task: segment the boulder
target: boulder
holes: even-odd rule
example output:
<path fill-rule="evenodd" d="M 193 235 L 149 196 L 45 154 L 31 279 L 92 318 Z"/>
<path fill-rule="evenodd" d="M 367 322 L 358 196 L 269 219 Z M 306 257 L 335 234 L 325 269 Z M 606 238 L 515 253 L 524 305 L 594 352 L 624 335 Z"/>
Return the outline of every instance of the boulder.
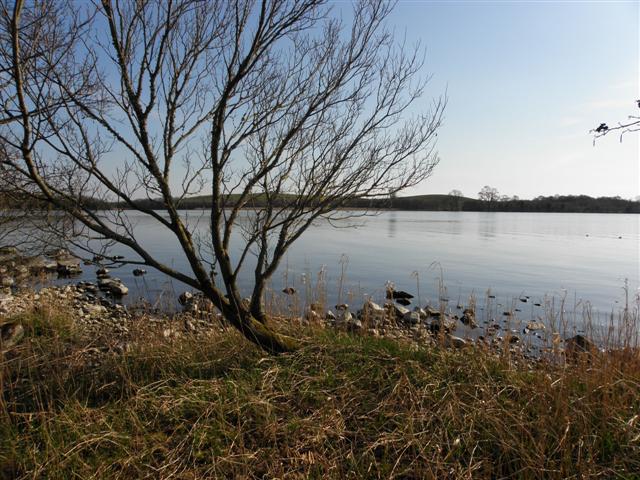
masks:
<path fill-rule="evenodd" d="M 363 310 L 367 311 L 376 312 L 380 312 L 384 313 L 384 308 L 378 304 L 369 299 L 368 299 L 363 306 Z"/>
<path fill-rule="evenodd" d="M 345 324 L 350 322 L 353 320 L 353 316 L 349 310 L 345 309 L 346 310 L 339 310 L 337 318 L 337 321 Z"/>
<path fill-rule="evenodd" d="M 416 325 L 420 323 L 421 318 L 419 312 L 415 311 L 411 311 L 413 312 L 408 312 L 403 316 L 403 320 L 405 324 L 412 325 Z"/>
<path fill-rule="evenodd" d="M 419 316 L 421 320 L 423 320 L 427 318 L 428 316 L 425 310 L 424 309 L 417 306 L 415 306 L 413 311 L 417 313 Z"/>
<path fill-rule="evenodd" d="M 437 334 L 441 332 L 448 333 L 456 329 L 456 322 L 453 320 L 445 316 L 434 318 L 428 326 L 429 330 L 434 334 Z"/>
<path fill-rule="evenodd" d="M 444 346 L 451 348 L 459 348 L 457 349 L 463 348 L 468 345 L 467 341 L 459 337 L 446 334 L 443 339 Z"/>
<path fill-rule="evenodd" d="M 93 293 L 97 293 L 98 287 L 94 284 L 89 282 L 85 282 L 81 287 L 85 292 Z"/>
<path fill-rule="evenodd" d="M 43 257 L 37 256 L 39 257 L 32 257 L 28 259 L 24 262 L 23 267 L 27 269 L 31 273 L 36 274 L 46 269 L 47 262 Z"/>
<path fill-rule="evenodd" d="M 597 352 L 597 347 L 593 342 L 582 335 L 579 334 L 575 336 L 565 340 L 565 353 L 568 357 L 575 358 L 581 354 L 593 354 Z"/>
<path fill-rule="evenodd" d="M 362 330 L 363 326 L 362 321 L 353 317 L 350 318 L 352 319 L 348 321 L 346 325 L 348 331 L 357 332 Z"/>
<path fill-rule="evenodd" d="M 98 286 L 100 289 L 108 292 L 115 296 L 122 296 L 128 294 L 128 289 L 118 278 L 99 279 Z"/>
<path fill-rule="evenodd" d="M 405 307 L 400 305 L 394 304 L 395 313 L 398 318 L 404 318 L 405 314 L 411 313 L 409 309 Z"/>
<path fill-rule="evenodd" d="M 178 302 L 183 306 L 187 305 L 189 303 L 193 300 L 194 296 L 191 292 L 183 292 L 178 298 Z"/>
<path fill-rule="evenodd" d="M 374 302 L 369 299 L 365 303 L 362 309 L 359 313 L 358 317 L 361 319 L 366 321 L 375 326 L 384 322 L 386 316 L 386 312 L 385 308 Z"/>
<path fill-rule="evenodd" d="M 214 311 L 214 307 L 213 303 L 200 292 L 194 294 L 190 292 L 184 292 L 179 296 L 178 301 L 183 307 L 183 312 L 196 315 L 202 313 L 211 313 Z M 246 303 L 246 298 L 242 301 Z"/>
<path fill-rule="evenodd" d="M 23 326 L 19 323 L 15 322 L 10 322 L 4 324 L 0 326 L 0 348 L 4 351 L 16 345 L 24 336 L 24 330 Z"/>
<path fill-rule="evenodd" d="M 80 260 L 74 257 L 69 256 L 65 257 L 57 257 L 57 271 L 59 275 L 66 276 L 76 275 L 82 273 L 82 270 L 80 266 Z"/>
<path fill-rule="evenodd" d="M 439 310 L 432 307 L 427 307 L 426 309 L 426 313 L 428 317 L 439 317 L 441 316 L 441 312 Z"/>
<path fill-rule="evenodd" d="M 464 310 L 463 315 L 460 320 L 463 324 L 468 326 L 471 328 L 477 328 L 478 326 L 475 317 L 475 312 L 471 309 L 468 308 Z"/>
<path fill-rule="evenodd" d="M 101 315 L 107 313 L 108 309 L 104 306 L 99 304 L 86 304 L 82 307 L 86 312 L 87 313 L 93 315 Z"/>
<path fill-rule="evenodd" d="M 529 331 L 545 330 L 545 326 L 542 322 L 530 321 L 532 322 L 528 322 L 525 328 L 525 333 L 529 333 Z"/>
<path fill-rule="evenodd" d="M 44 266 L 44 270 L 48 272 L 54 272 L 58 269 L 58 264 L 55 260 L 47 259 L 46 258 Z"/>

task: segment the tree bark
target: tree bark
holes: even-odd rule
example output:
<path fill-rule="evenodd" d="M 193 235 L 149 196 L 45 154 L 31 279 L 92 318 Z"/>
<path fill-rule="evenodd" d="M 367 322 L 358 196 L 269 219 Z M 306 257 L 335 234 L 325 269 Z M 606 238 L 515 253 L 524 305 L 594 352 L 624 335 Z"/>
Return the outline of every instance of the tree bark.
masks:
<path fill-rule="evenodd" d="M 236 308 L 232 305 L 223 305 L 221 311 L 224 317 L 250 341 L 271 354 L 276 354 L 296 351 L 299 347 L 299 343 L 292 337 L 277 332 L 270 326 L 266 325 L 264 321 L 261 321 L 253 316 L 251 312 L 239 303 L 240 307 Z M 209 298 L 215 303 L 214 298 Z"/>

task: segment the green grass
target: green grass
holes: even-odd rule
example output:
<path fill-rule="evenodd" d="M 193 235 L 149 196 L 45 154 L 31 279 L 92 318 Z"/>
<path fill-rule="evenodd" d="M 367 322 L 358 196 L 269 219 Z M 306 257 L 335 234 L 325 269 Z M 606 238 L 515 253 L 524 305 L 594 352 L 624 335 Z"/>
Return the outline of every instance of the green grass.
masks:
<path fill-rule="evenodd" d="M 457 351 L 436 348 L 415 348 L 390 340 L 311 330 L 298 332 L 305 346 L 292 355 L 266 356 L 233 332 L 169 340 L 148 331 L 134 340 L 133 350 L 125 354 L 102 354 L 98 362 L 87 356 L 94 343 L 66 321 L 68 315 L 43 309 L 21 316 L 28 335 L 19 348 L 0 359 L 2 394 L 0 416 L 0 478 L 100 478 L 338 478 L 636 478 L 640 468 L 640 401 L 640 362 L 636 351 L 611 355 L 573 366 L 515 367 L 505 359 L 476 349 Z"/>

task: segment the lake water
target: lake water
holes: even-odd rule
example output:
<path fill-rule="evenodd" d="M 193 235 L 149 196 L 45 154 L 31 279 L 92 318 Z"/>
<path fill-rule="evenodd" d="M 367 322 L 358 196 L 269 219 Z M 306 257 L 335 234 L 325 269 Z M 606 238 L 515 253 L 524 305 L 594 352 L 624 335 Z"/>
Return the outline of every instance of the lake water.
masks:
<path fill-rule="evenodd" d="M 619 214 L 507 213 L 498 212 L 423 212 L 389 211 L 359 220 L 355 228 L 336 228 L 323 221 L 309 229 L 291 249 L 272 281 L 273 298 L 284 297 L 279 290 L 291 285 L 303 293 L 310 277 L 315 282 L 318 272 L 322 270 L 326 273 L 326 294 L 330 305 L 339 300 L 360 304 L 365 295 L 383 301 L 386 282 L 392 281 L 397 288 L 417 294 L 417 279 L 420 284 L 420 303 L 437 303 L 442 296 L 448 298 L 451 304 L 464 303 L 472 293 L 481 298 L 491 294 L 506 305 L 525 295 L 531 297 L 531 302 L 564 297 L 569 309 L 589 305 L 602 314 L 621 309 L 625 298 L 625 279 L 629 287 L 629 297 L 633 301 L 640 285 L 640 216 Z M 163 261 L 187 273 L 188 267 L 172 235 L 147 216 L 131 211 L 130 216 L 140 243 Z M 144 277 L 132 277 L 133 266 L 124 266 L 112 272 L 130 287 L 129 303 L 143 297 L 154 301 L 161 293 L 170 305 L 185 286 L 152 270 Z M 206 232 L 206 215 L 202 211 L 183 212 L 194 225 L 200 216 L 197 231 Z M 251 271 L 245 271 L 240 279 L 241 287 L 249 293 L 251 286 Z M 82 279 L 95 280 L 93 267 L 85 267 Z M 125 249 L 114 247 L 110 254 L 128 254 Z M 338 288 L 343 270 L 342 291 Z"/>

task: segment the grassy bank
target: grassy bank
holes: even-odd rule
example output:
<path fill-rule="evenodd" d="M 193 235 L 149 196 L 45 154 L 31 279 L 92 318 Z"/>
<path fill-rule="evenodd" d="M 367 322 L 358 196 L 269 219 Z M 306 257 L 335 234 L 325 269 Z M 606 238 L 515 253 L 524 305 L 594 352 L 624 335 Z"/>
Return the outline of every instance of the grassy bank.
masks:
<path fill-rule="evenodd" d="M 124 352 L 101 349 L 101 339 L 84 335 L 63 308 L 42 306 L 19 317 L 27 332 L 24 341 L 0 358 L 0 478 L 180 478 L 593 478 L 640 478 L 640 357 L 633 351 L 579 358 L 577 363 L 517 363 L 507 354 L 490 353 L 477 346 L 461 350 L 410 346 L 387 339 L 347 335 L 319 329 L 297 331 L 306 345 L 297 353 L 269 358 L 231 331 L 166 338 L 143 322 L 131 334 L 135 341 Z"/>

